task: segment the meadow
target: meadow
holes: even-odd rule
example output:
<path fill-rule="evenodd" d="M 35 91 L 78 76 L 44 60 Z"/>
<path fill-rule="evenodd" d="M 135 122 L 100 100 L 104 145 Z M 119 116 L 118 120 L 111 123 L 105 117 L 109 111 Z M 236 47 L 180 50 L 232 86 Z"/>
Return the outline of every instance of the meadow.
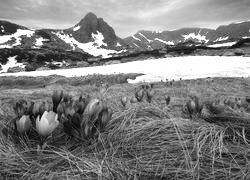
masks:
<path fill-rule="evenodd" d="M 125 107 L 121 103 L 121 97 L 131 98 L 135 96 L 135 92 L 140 88 L 141 84 L 130 84 L 125 80 L 137 78 L 138 74 L 133 74 L 121 75 L 98 75 L 66 78 L 61 76 L 35 77 L 0 77 L 0 179 L 129 179 L 133 180 L 142 179 L 250 179 L 249 169 L 250 163 L 250 122 L 250 104 L 246 102 L 246 97 L 250 95 L 250 78 L 211 78 L 153 83 L 154 96 L 150 104 L 144 98 L 142 102 L 132 103 L 128 102 Z M 20 99 L 37 102 L 45 101 L 51 103 L 51 96 L 54 90 L 62 90 L 70 94 L 73 98 L 77 98 L 81 95 L 100 99 L 106 102 L 113 112 L 112 118 L 97 139 L 81 142 L 64 134 L 61 125 L 54 131 L 45 148 L 41 149 L 36 141 L 32 141 L 24 137 L 12 137 L 2 130 L 9 126 L 10 122 L 15 116 L 13 108 L 16 101 Z M 217 109 L 208 113 L 201 112 L 191 116 L 185 110 L 185 106 L 192 95 L 198 97 L 200 102 L 209 105 L 215 102 Z M 231 107 L 226 103 L 229 99 L 233 101 L 237 99 L 242 102 Z M 166 103 L 164 96 L 169 96 L 171 100 L 168 106 Z"/>

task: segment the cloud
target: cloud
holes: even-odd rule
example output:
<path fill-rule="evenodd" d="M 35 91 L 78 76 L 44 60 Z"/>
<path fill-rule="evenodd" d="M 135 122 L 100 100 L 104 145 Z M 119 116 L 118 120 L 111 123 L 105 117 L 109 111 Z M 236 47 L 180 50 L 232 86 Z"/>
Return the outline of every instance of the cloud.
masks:
<path fill-rule="evenodd" d="M 227 24 L 231 22 L 250 19 L 250 0 L 194 0 L 190 1 L 184 0 L 146 0 L 142 1 L 134 0 L 55 0 L 0 0 L 0 18 L 9 20 L 23 25 L 28 27 L 37 28 L 67 28 L 73 26 L 83 18 L 85 14 L 91 11 L 103 18 L 114 28 L 118 36 L 125 37 L 130 35 L 140 30 L 170 30 L 193 26 L 215 28 L 221 24 Z"/>

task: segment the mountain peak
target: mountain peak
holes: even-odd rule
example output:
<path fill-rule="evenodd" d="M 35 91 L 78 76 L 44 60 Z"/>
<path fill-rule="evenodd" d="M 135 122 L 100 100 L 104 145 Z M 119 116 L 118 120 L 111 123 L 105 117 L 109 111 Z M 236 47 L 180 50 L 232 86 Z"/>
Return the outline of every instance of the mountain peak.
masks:
<path fill-rule="evenodd" d="M 90 13 L 87 13 L 83 19 L 97 19 L 97 16 L 92 12 L 88 12 Z"/>
<path fill-rule="evenodd" d="M 104 38 L 104 42 L 108 44 L 109 45 L 114 45 L 117 39 L 117 37 L 112 27 L 107 24 L 102 18 L 98 18 L 94 13 L 90 12 L 78 23 L 78 24 L 74 26 L 72 34 L 75 39 L 82 43 L 86 43 L 92 41 L 93 39 L 93 34 L 97 34 L 100 33 L 102 34 Z"/>

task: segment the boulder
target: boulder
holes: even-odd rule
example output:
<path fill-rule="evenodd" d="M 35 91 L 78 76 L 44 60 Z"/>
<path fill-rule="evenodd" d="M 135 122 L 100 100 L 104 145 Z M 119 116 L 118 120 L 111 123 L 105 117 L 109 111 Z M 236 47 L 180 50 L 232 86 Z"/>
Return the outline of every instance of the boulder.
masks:
<path fill-rule="evenodd" d="M 235 55 L 240 56 L 245 54 L 244 50 L 241 49 L 237 49 L 234 51 Z"/>
<path fill-rule="evenodd" d="M 226 51 L 223 55 L 224 56 L 235 56 L 235 53 L 230 51 Z"/>
<path fill-rule="evenodd" d="M 97 57 L 89 58 L 86 60 L 90 63 L 99 62 L 101 60 L 101 56 Z"/>
<path fill-rule="evenodd" d="M 166 58 L 170 58 L 174 56 L 170 54 L 166 54 L 165 57 Z"/>
<path fill-rule="evenodd" d="M 81 62 L 77 62 L 76 66 L 77 64 L 77 67 L 88 67 L 89 65 L 89 63 L 85 61 L 79 61 Z"/>
<path fill-rule="evenodd" d="M 17 66 L 16 67 L 12 67 L 8 69 L 7 73 L 12 73 L 21 72 L 25 71 L 25 68 Z"/>
<path fill-rule="evenodd" d="M 37 68 L 36 71 L 41 71 L 52 70 L 48 67 L 39 67 L 41 68 Z"/>

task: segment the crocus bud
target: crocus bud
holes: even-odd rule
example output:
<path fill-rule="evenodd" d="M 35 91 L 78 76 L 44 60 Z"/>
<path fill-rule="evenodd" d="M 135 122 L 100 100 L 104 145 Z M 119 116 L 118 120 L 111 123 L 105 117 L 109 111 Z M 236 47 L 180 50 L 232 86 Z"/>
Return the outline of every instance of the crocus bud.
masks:
<path fill-rule="evenodd" d="M 75 103 L 75 111 L 81 115 L 83 114 L 85 109 L 86 105 L 84 101 L 84 99 L 80 100 Z"/>
<path fill-rule="evenodd" d="M 22 134 L 28 131 L 29 129 L 30 131 L 31 125 L 31 120 L 29 116 L 30 115 L 23 115 L 21 118 L 16 120 L 16 125 L 17 131 L 21 134 Z"/>
<path fill-rule="evenodd" d="M 170 100 L 171 100 L 170 96 L 165 96 L 166 105 L 168 106 L 170 104 Z"/>
<path fill-rule="evenodd" d="M 57 110 L 57 108 L 59 104 L 60 103 L 62 98 L 63 98 L 63 91 L 54 91 L 52 95 L 53 109 L 54 112 L 58 111 Z"/>
<path fill-rule="evenodd" d="M 130 103 L 132 104 L 133 103 L 137 103 L 138 102 L 137 98 L 133 97 L 130 99 Z"/>
<path fill-rule="evenodd" d="M 152 89 L 150 89 L 146 91 L 147 99 L 148 102 L 151 103 L 153 97 L 155 93 L 156 92 Z"/>
<path fill-rule="evenodd" d="M 196 110 L 196 105 L 194 100 L 189 100 L 186 105 L 187 105 L 187 109 L 190 115 L 194 114 Z"/>
<path fill-rule="evenodd" d="M 145 90 L 141 89 L 135 93 L 135 96 L 138 101 L 138 102 L 142 101 L 142 100 L 144 96 L 144 91 Z"/>
<path fill-rule="evenodd" d="M 125 107 L 127 103 L 128 99 L 127 101 L 127 97 L 121 97 L 121 104 Z"/>
<path fill-rule="evenodd" d="M 246 102 L 249 103 L 250 103 L 250 96 L 246 96 Z"/>

